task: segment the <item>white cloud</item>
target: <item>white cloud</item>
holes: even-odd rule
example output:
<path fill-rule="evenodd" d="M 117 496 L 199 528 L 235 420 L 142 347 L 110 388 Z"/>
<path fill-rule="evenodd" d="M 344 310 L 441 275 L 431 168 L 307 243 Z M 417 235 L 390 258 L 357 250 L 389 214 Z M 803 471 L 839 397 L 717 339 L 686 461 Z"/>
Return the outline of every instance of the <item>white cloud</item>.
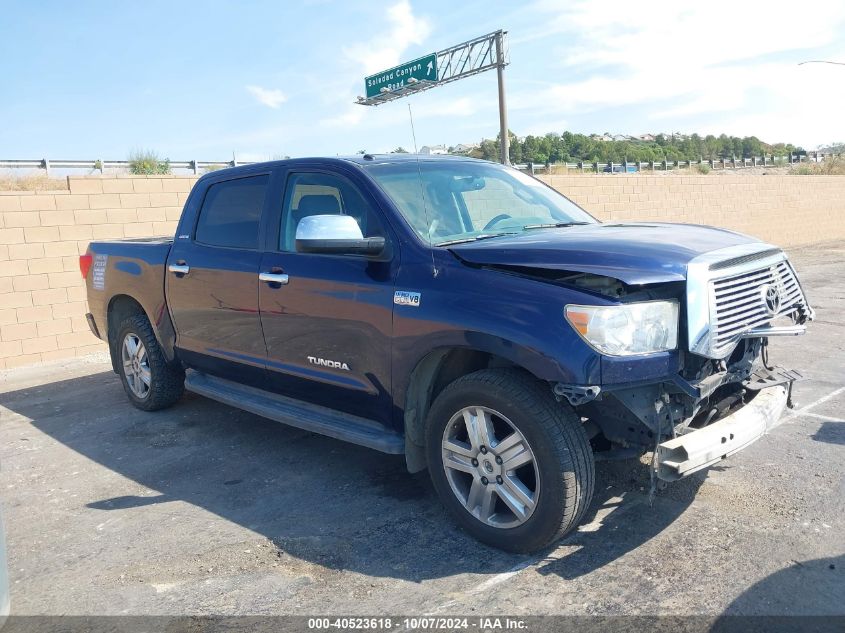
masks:
<path fill-rule="evenodd" d="M 579 1 L 563 7 L 553 0 L 543 0 L 531 6 L 532 19 L 543 26 L 511 40 L 511 48 L 542 40 L 556 49 L 559 69 L 549 75 L 577 75 L 577 80 L 550 83 L 543 89 L 513 94 L 509 105 L 524 118 L 540 116 L 573 116 L 630 106 L 643 108 L 643 122 L 700 132 L 713 121 L 736 134 L 773 134 L 766 138 L 810 144 L 824 142 L 824 135 L 836 135 L 839 116 L 836 112 L 843 97 L 845 73 L 836 67 L 824 74 L 818 69 L 796 64 L 822 48 L 827 56 L 845 56 L 845 3 L 840 0 L 817 0 L 801 10 L 792 3 L 721 0 L 693 4 L 671 0 L 656 0 L 644 3 L 625 0 Z"/>
<path fill-rule="evenodd" d="M 426 18 L 415 15 L 409 0 L 401 0 L 389 7 L 386 13 L 387 25 L 377 36 L 366 42 L 360 42 L 342 49 L 347 61 L 356 66 L 366 75 L 397 65 L 401 62 L 407 49 L 414 45 L 421 45 L 431 34 L 431 24 Z M 341 113 L 320 120 L 321 125 L 343 127 L 355 127 L 367 120 L 373 121 L 375 117 L 367 115 L 374 109 L 353 103 L 360 90 L 355 93 L 349 91 L 336 101 L 341 107 Z M 385 115 L 385 110 L 380 108 L 379 124 L 384 125 L 389 121 L 407 120 L 407 111 L 393 112 L 389 115 Z"/>
<path fill-rule="evenodd" d="M 364 106 L 352 104 L 347 106 L 347 110 L 341 114 L 326 118 L 320 121 L 320 125 L 333 126 L 356 126 L 362 121 L 366 113 Z"/>
<path fill-rule="evenodd" d="M 402 0 L 388 8 L 387 13 L 388 27 L 369 42 L 356 44 L 343 49 L 345 55 L 351 60 L 360 64 L 367 75 L 399 64 L 403 53 L 412 45 L 418 45 L 423 43 L 431 33 L 431 25 L 427 19 L 414 15 L 412 8 L 408 0 Z"/>
<path fill-rule="evenodd" d="M 577 51 L 566 56 L 568 64 L 607 63 L 638 67 L 651 65 L 677 67 L 712 65 L 757 57 L 769 53 L 815 47 L 835 39 L 845 16 L 845 7 L 840 0 L 816 0 L 804 10 L 797 10 L 793 2 L 765 2 L 725 0 L 712 0 L 706 3 L 686 3 L 675 0 L 654 0 L 638 3 L 625 0 L 579 1 L 564 7 L 554 0 L 541 0 L 530 8 L 542 18 L 543 27 L 523 37 L 521 41 L 562 34 L 589 40 L 569 49 Z"/>
<path fill-rule="evenodd" d="M 271 108 L 276 109 L 287 100 L 287 96 L 279 89 L 269 89 L 253 85 L 247 85 L 246 90 L 260 103 Z"/>
<path fill-rule="evenodd" d="M 474 115 L 478 112 L 478 98 L 463 97 L 455 99 L 450 99 L 442 97 L 437 99 L 422 103 L 418 106 L 413 108 L 414 118 L 460 117 L 466 117 Z"/>
<path fill-rule="evenodd" d="M 375 108 L 351 104 L 348 111 L 341 114 L 321 121 L 321 125 L 334 126 L 356 126 L 362 123 L 372 123 L 373 127 L 382 128 L 409 125 L 409 116 L 407 105 L 392 108 L 386 107 L 378 107 L 378 114 L 374 112 Z M 472 116 L 478 112 L 478 101 L 472 98 L 464 97 L 452 99 L 427 95 L 428 99 L 418 99 L 412 105 L 414 121 L 442 118 L 452 119 Z"/>

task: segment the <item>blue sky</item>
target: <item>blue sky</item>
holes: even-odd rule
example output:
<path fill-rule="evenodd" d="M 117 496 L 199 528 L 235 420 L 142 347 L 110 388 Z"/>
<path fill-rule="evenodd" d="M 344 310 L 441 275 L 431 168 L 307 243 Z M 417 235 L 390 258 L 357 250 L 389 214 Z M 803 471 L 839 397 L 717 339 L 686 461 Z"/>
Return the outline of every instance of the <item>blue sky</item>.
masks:
<path fill-rule="evenodd" d="M 845 1 L 819 0 L 798 5 L 794 2 L 652 1 L 525 2 L 412 0 L 363 1 L 125 2 L 3 2 L 0 43 L 0 158 L 124 159 L 133 148 L 149 148 L 175 160 L 260 159 L 279 156 L 328 155 L 412 147 L 406 102 L 413 105 L 418 145 L 477 141 L 498 133 L 495 72 L 489 72 L 374 109 L 353 104 L 367 74 L 500 28 L 509 31 L 510 64 L 505 72 L 511 129 L 520 135 L 560 131 L 628 133 L 671 131 L 756 135 L 768 142 L 787 141 L 809 148 L 845 139 L 845 66 L 796 63 L 809 59 L 845 60 Z"/>

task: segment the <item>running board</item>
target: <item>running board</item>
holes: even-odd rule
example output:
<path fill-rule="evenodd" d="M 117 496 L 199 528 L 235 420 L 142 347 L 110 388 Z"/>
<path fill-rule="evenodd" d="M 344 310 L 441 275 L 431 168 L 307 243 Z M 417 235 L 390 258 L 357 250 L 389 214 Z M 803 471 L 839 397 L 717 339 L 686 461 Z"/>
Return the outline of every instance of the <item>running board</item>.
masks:
<path fill-rule="evenodd" d="M 190 369 L 186 374 L 185 386 L 187 390 L 220 402 L 287 425 L 311 432 L 324 435 L 391 454 L 404 454 L 404 439 L 402 435 L 386 428 L 378 422 L 333 410 L 322 406 L 304 402 L 195 371 Z"/>

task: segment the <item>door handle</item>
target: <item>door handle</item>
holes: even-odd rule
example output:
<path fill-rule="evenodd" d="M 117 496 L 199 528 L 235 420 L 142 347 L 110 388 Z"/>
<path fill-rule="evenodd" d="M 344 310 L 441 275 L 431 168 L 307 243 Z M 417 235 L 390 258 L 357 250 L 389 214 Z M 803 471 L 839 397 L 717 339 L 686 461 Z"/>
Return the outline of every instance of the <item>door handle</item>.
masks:
<path fill-rule="evenodd" d="M 175 274 L 180 275 L 187 275 L 190 271 L 190 267 L 186 264 L 183 263 L 179 264 L 168 264 L 168 271 Z"/>
<path fill-rule="evenodd" d="M 259 281 L 266 282 L 272 284 L 285 285 L 289 283 L 289 275 L 282 273 L 260 272 L 259 275 Z"/>

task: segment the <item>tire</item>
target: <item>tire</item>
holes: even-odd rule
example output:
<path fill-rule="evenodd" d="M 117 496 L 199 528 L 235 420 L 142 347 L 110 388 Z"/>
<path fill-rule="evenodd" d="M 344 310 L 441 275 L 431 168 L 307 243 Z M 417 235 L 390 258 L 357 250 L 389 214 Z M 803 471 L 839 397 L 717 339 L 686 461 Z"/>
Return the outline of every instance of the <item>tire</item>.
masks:
<path fill-rule="evenodd" d="M 571 531 L 582 519 L 592 500 L 595 475 L 593 453 L 579 417 L 567 404 L 556 401 L 547 385 L 519 370 L 505 369 L 486 369 L 464 376 L 447 386 L 437 397 L 429 413 L 426 426 L 426 448 L 430 477 L 440 498 L 457 523 L 478 540 L 497 548 L 511 552 L 528 553 L 542 549 Z M 475 444 L 469 436 L 471 427 L 478 429 Z"/>
<path fill-rule="evenodd" d="M 127 318 L 118 325 L 116 336 L 112 342 L 113 350 L 113 357 L 117 359 L 117 366 L 122 385 L 130 401 L 136 408 L 146 411 L 153 411 L 170 407 L 179 400 L 184 391 L 184 370 L 176 363 L 168 363 L 157 340 L 147 317 L 140 313 Z M 141 354 L 133 357 L 127 339 L 140 346 Z M 146 378 L 138 377 L 140 371 Z"/>

